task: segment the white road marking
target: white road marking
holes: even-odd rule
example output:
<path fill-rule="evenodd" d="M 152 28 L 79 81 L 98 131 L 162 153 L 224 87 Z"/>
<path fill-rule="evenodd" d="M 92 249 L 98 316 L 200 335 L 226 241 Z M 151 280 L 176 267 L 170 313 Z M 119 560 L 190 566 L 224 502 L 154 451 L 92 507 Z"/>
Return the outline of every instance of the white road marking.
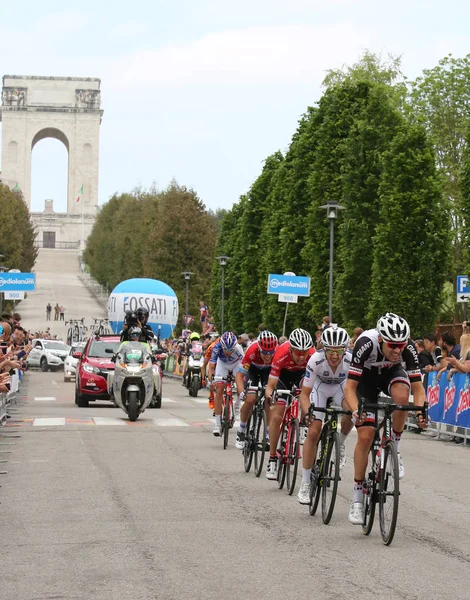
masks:
<path fill-rule="evenodd" d="M 192 401 L 198 404 L 208 404 L 208 399 L 206 398 L 191 398 Z"/>
<path fill-rule="evenodd" d="M 52 380 L 52 385 L 55 387 L 59 387 L 59 385 L 57 381 L 56 380 Z"/>
<path fill-rule="evenodd" d="M 56 397 L 35 397 L 34 399 L 35 401 L 46 402 L 51 402 L 56 401 Z"/>
<path fill-rule="evenodd" d="M 152 419 L 154 425 L 159 426 L 169 427 L 173 426 L 184 427 L 189 427 L 189 424 L 177 418 L 163 418 L 159 419 Z"/>
<path fill-rule="evenodd" d="M 176 403 L 177 401 L 170 398 L 164 397 L 162 399 L 163 402 L 168 403 Z"/>
<path fill-rule="evenodd" d="M 66 424 L 66 419 L 64 418 L 35 418 L 33 422 L 33 426 L 65 426 Z"/>
<path fill-rule="evenodd" d="M 115 418 L 111 417 L 93 417 L 92 420 L 94 421 L 95 425 L 106 425 L 104 426 L 111 425 L 126 425 L 126 420 L 124 419 Z"/>

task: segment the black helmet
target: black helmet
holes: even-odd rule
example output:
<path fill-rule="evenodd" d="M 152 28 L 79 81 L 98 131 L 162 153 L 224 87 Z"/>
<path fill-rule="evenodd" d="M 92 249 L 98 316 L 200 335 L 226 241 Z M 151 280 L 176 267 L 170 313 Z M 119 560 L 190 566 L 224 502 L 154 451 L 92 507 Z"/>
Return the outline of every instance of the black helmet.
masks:
<path fill-rule="evenodd" d="M 145 324 L 147 321 L 149 317 L 149 310 L 145 307 L 139 307 L 136 311 L 137 318 L 138 318 L 140 322 Z"/>

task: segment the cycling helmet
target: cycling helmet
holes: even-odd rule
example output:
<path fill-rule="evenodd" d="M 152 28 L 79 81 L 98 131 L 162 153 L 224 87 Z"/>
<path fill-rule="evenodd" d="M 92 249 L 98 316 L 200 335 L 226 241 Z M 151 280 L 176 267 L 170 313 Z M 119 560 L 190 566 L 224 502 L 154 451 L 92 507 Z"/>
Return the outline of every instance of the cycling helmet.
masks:
<path fill-rule="evenodd" d="M 300 328 L 297 328 L 292 331 L 289 337 L 289 341 L 291 345 L 291 348 L 296 350 L 305 351 L 313 347 L 313 341 L 311 336 L 309 332 Z"/>
<path fill-rule="evenodd" d="M 128 337 L 129 335 L 129 339 L 136 337 L 137 337 L 140 339 L 142 332 L 142 331 L 140 327 L 131 327 L 129 330 Z"/>
<path fill-rule="evenodd" d="M 223 333 L 220 339 L 220 343 L 222 347 L 223 351 L 228 352 L 232 350 L 237 343 L 237 338 L 233 332 L 229 331 Z"/>
<path fill-rule="evenodd" d="M 405 319 L 393 313 L 387 313 L 378 320 L 377 325 L 377 331 L 384 341 L 397 343 L 409 341 L 410 333 L 410 329 L 408 324 Z"/>
<path fill-rule="evenodd" d="M 271 352 L 275 350 L 278 345 L 278 340 L 275 334 L 267 330 L 260 331 L 258 338 L 258 342 L 259 348 L 263 351 L 267 352 Z"/>
<path fill-rule="evenodd" d="M 196 340 L 200 340 L 201 338 L 200 334 L 198 332 L 194 332 L 190 334 L 189 339 L 192 341 Z"/>
<path fill-rule="evenodd" d="M 145 307 L 139 307 L 136 311 L 137 318 L 138 318 L 141 323 L 146 323 L 149 317 L 149 310 Z"/>
<path fill-rule="evenodd" d="M 349 343 L 350 338 L 346 330 L 340 327 L 334 325 L 324 329 L 321 336 L 321 341 L 324 347 L 347 347 Z"/>

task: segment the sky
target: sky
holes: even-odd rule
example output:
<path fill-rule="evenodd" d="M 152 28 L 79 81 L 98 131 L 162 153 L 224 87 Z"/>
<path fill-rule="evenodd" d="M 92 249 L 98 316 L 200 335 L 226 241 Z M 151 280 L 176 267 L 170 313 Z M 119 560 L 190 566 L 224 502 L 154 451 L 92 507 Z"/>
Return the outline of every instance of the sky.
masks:
<path fill-rule="evenodd" d="M 61 0 L 24 0 L 20 3 L 0 0 L 0 74 L 95 77 L 101 78 L 103 118 L 100 133 L 99 205 L 104 204 L 114 192 L 128 192 L 139 186 L 165 188 L 172 179 L 195 190 L 209 209 L 230 208 L 260 174 L 265 158 L 277 150 L 286 151 L 301 115 L 322 96 L 321 84 L 327 70 L 356 62 L 364 50 L 402 56 L 402 71 L 412 80 L 448 53 L 460 56 L 470 53 L 470 4 L 461 0 L 449 0 L 444 4 L 435 0 L 396 0 L 392 3 L 375 0 L 203 0 L 114 0 L 112 4 L 88 0 L 68 5 Z M 56 211 L 66 211 L 67 151 L 60 141 L 45 138 L 34 147 L 32 161 L 32 211 L 43 211 L 45 198 L 52 198 Z"/>

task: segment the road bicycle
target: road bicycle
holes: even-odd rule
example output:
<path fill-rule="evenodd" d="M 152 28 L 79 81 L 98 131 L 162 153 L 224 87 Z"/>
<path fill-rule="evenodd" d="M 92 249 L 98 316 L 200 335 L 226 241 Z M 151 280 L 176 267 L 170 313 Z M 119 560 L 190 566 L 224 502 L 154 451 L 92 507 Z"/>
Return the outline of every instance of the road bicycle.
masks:
<path fill-rule="evenodd" d="M 112 333 L 109 324 L 109 320 L 106 318 L 101 318 L 101 319 L 93 317 L 93 323 L 90 328 L 90 334 L 95 336 L 108 335 Z"/>
<path fill-rule="evenodd" d="M 369 411 L 375 413 L 375 436 L 369 454 L 368 471 L 364 485 L 364 516 L 362 528 L 365 535 L 369 535 L 373 527 L 376 505 L 379 504 L 379 515 L 380 529 L 383 542 L 387 546 L 391 544 L 396 530 L 400 494 L 399 487 L 399 474 L 398 455 L 395 442 L 392 438 L 392 412 L 397 411 L 405 411 L 420 412 L 426 421 L 428 405 L 427 401 L 422 408 L 414 405 L 400 405 L 384 402 L 379 402 L 372 404 L 359 402 L 358 414 Z M 378 410 L 384 411 L 384 418 L 379 423 Z"/>
<path fill-rule="evenodd" d="M 233 406 L 233 385 L 234 381 L 233 372 L 229 371 L 226 381 L 223 394 L 222 414 L 221 419 L 221 434 L 223 441 L 223 448 L 226 449 L 228 444 L 229 431 L 233 427 L 235 420 Z"/>
<path fill-rule="evenodd" d="M 67 333 L 67 343 L 70 345 L 80 342 L 82 342 L 86 340 L 87 327 L 84 323 L 84 318 L 80 319 L 72 319 L 65 322 L 66 327 L 68 324 L 69 326 Z"/>
<path fill-rule="evenodd" d="M 321 494 L 322 500 L 322 520 L 324 524 L 328 524 L 332 517 L 334 509 L 340 477 L 340 448 L 338 428 L 338 415 L 352 415 L 352 412 L 341 407 L 332 405 L 332 398 L 328 398 L 326 407 L 322 408 L 311 405 L 309 411 L 309 421 L 315 411 L 325 413 L 326 417 L 321 432 L 317 450 L 317 457 L 312 467 L 310 478 L 309 499 L 309 512 L 312 517 L 316 513 Z"/>
<path fill-rule="evenodd" d="M 275 403 L 277 397 L 281 395 L 287 398 L 286 408 L 281 426 L 281 432 L 278 443 L 277 450 L 278 471 L 277 478 L 279 488 L 282 489 L 287 479 L 287 491 L 290 496 L 294 492 L 298 468 L 298 463 L 301 456 L 299 413 L 299 399 L 300 389 L 294 385 L 291 390 L 276 390 L 273 396 L 273 403 Z"/>
<path fill-rule="evenodd" d="M 252 414 L 247 422 L 245 444 L 243 450 L 244 468 L 247 473 L 250 471 L 254 457 L 255 476 L 259 477 L 262 471 L 263 466 L 267 440 L 266 427 L 267 420 L 265 408 L 265 396 L 264 398 L 265 387 L 259 381 L 258 386 L 247 386 L 246 394 L 256 394 L 256 399 L 253 408 Z"/>

